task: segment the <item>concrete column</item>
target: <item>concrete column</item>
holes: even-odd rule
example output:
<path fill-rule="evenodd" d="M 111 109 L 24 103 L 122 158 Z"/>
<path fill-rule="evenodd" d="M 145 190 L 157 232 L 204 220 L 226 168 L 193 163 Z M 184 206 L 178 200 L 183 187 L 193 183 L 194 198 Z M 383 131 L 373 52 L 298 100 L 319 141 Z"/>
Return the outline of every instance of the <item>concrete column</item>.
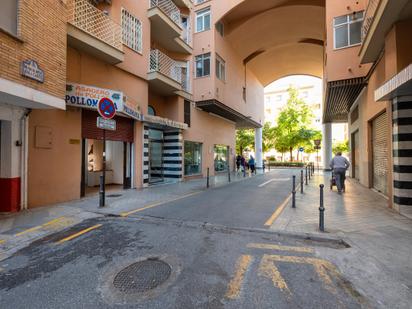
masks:
<path fill-rule="evenodd" d="M 332 158 L 332 123 L 325 123 L 324 125 L 323 123 L 322 141 L 322 145 L 321 143 L 323 154 L 323 165 L 325 170 L 329 170 L 330 169 L 329 164 Z"/>
<path fill-rule="evenodd" d="M 263 129 L 261 128 L 256 128 L 255 131 L 255 153 L 256 159 L 255 157 L 256 163 L 256 168 L 259 169 L 263 168 L 263 144 L 262 139 Z"/>

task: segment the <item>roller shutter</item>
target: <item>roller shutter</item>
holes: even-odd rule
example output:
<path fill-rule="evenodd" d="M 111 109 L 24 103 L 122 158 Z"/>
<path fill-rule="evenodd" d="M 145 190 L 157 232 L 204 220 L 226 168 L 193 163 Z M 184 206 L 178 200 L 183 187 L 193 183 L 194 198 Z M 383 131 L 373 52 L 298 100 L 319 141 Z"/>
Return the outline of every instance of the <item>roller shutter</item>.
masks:
<path fill-rule="evenodd" d="M 117 116 L 113 118 L 116 120 L 116 131 L 112 131 L 106 130 L 106 138 L 107 140 L 128 142 L 132 143 L 134 140 L 134 120 L 124 117 Z M 103 130 L 96 127 L 96 120 L 99 115 L 96 111 L 94 111 L 83 109 L 82 112 L 82 138 L 91 139 L 103 139 Z"/>
<path fill-rule="evenodd" d="M 372 140 L 373 162 L 373 188 L 386 195 L 388 194 L 388 129 L 388 125 L 387 116 L 386 112 L 385 112 L 372 121 Z"/>

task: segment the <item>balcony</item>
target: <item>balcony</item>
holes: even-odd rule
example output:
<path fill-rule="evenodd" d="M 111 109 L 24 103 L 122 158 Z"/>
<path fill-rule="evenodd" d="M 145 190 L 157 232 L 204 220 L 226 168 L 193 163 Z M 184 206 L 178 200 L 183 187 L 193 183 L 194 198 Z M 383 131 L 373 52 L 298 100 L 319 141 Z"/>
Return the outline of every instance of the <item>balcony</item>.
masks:
<path fill-rule="evenodd" d="M 166 96 L 174 95 L 178 92 L 183 90 L 182 85 L 182 68 L 179 63 L 158 50 L 154 49 L 150 53 L 150 63 L 149 68 L 148 79 L 151 92 L 152 91 L 155 93 Z"/>
<path fill-rule="evenodd" d="M 148 11 L 148 17 L 151 22 L 151 36 L 153 40 L 168 50 L 174 52 L 188 54 L 192 54 L 192 49 L 188 42 L 188 38 L 185 42 L 184 35 L 184 31 L 181 19 L 180 10 L 172 0 L 150 0 L 150 7 Z M 186 33 L 186 37 L 188 37 L 188 33 Z"/>
<path fill-rule="evenodd" d="M 68 4 L 68 27 L 67 31 L 68 41 L 68 45 L 88 53 L 110 64 L 116 64 L 124 61 L 124 54 L 122 50 L 122 31 L 121 26 L 116 23 L 100 10 L 91 4 L 86 0 L 70 0 Z"/>
<path fill-rule="evenodd" d="M 410 2 L 408 6 L 408 0 L 399 0 L 395 1 L 385 0 L 369 0 L 369 2 L 365 12 L 363 25 L 362 26 L 362 44 L 360 52 L 361 63 L 368 63 L 376 61 L 385 44 L 385 37 L 395 23 L 399 20 L 403 20 L 412 17 L 412 8 Z"/>

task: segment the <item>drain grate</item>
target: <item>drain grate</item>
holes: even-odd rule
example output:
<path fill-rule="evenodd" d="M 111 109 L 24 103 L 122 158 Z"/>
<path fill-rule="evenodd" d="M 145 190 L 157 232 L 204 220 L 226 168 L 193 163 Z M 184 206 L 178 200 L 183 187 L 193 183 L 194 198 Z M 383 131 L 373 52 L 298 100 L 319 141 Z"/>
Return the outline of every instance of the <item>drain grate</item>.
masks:
<path fill-rule="evenodd" d="M 115 288 L 124 293 L 129 294 L 146 292 L 147 291 L 155 288 L 167 280 L 171 274 L 171 269 L 170 265 L 160 260 L 153 259 L 146 260 L 134 263 L 121 270 L 114 278 L 113 284 Z"/>
<path fill-rule="evenodd" d="M 121 194 L 110 194 L 106 196 L 109 198 L 121 197 L 123 195 Z"/>

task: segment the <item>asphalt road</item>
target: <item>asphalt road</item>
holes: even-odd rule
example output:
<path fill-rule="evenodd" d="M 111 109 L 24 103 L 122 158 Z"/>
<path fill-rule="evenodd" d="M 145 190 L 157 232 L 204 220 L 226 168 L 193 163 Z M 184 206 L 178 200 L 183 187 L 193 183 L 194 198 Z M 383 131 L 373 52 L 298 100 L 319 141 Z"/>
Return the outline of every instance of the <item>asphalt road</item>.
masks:
<path fill-rule="evenodd" d="M 280 170 L 273 173 L 200 193 L 184 199 L 150 208 L 126 217 L 109 217 L 87 220 L 76 226 L 33 243 L 6 260 L 0 262 L 0 308 L 198 308 L 359 308 L 367 303 L 332 264 L 318 256 L 316 248 L 318 244 L 261 231 L 265 222 L 289 194 L 291 170 Z M 141 284 L 150 284 L 156 281 L 147 275 L 120 279 L 116 276 L 120 270 L 135 262 L 148 260 L 152 262 L 165 261 L 171 268 L 168 279 L 150 291 L 129 293 L 121 289 L 134 286 L 139 279 L 148 279 Z M 329 248 L 344 252 L 344 248 Z M 160 270 L 157 266 L 150 271 Z"/>

